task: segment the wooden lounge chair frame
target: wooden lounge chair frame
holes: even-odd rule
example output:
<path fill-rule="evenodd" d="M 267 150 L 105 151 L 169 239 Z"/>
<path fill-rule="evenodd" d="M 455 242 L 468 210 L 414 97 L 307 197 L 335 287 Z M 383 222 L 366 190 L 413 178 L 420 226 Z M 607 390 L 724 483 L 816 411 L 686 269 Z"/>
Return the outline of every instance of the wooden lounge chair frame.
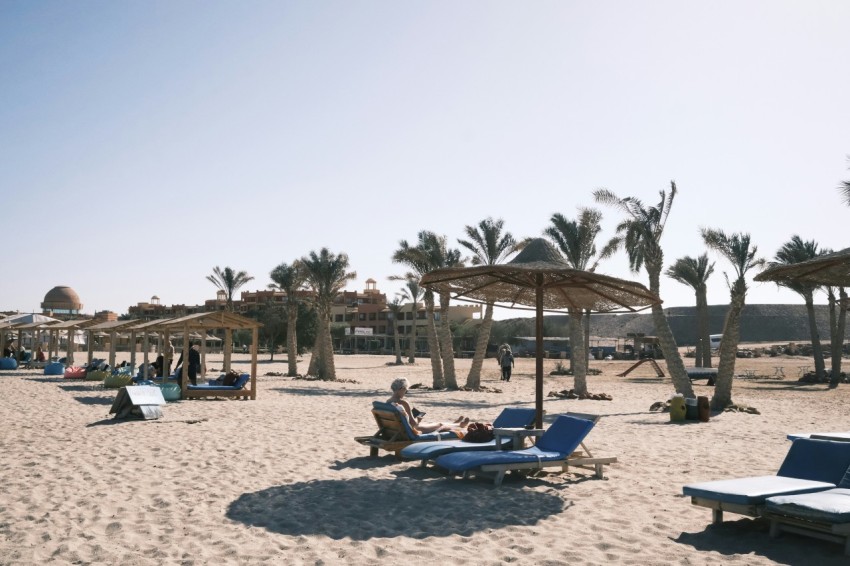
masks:
<path fill-rule="evenodd" d="M 850 556 L 850 523 L 831 523 L 801 519 L 765 510 L 761 516 L 770 521 L 769 534 L 771 538 L 778 538 L 783 531 L 837 543 L 844 545 L 844 554 Z"/>
<path fill-rule="evenodd" d="M 393 452 L 400 460 L 400 451 L 406 446 L 416 441 L 410 438 L 406 428 L 401 420 L 401 414 L 397 411 L 372 408 L 372 413 L 379 428 L 374 435 L 368 436 L 355 437 L 356 442 L 370 447 L 370 457 L 378 456 L 379 450 Z"/>

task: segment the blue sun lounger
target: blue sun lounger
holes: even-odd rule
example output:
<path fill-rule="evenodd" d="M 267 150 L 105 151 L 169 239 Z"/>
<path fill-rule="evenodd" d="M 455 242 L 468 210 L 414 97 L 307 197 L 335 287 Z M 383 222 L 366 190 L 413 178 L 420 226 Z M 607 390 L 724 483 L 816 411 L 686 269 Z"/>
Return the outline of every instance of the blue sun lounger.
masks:
<path fill-rule="evenodd" d="M 492 450 L 497 448 L 496 439 L 481 443 L 468 442 L 461 439 L 437 441 L 417 442 L 404 447 L 400 453 L 402 459 L 421 460 L 423 466 L 427 464 L 429 460 L 433 460 L 444 454 L 459 451 L 469 451 Z M 536 413 L 534 408 L 505 407 L 493 422 L 494 429 L 523 429 L 534 424 Z M 510 447 L 512 439 L 508 437 L 501 437 L 498 449 Z"/>
<path fill-rule="evenodd" d="M 535 446 L 521 450 L 464 451 L 446 454 L 438 457 L 434 463 L 453 474 L 462 473 L 463 477 L 471 475 L 492 475 L 496 486 L 501 484 L 505 475 L 509 471 L 535 472 L 546 468 L 557 467 L 565 470 L 571 467 L 583 467 L 592 466 L 598 478 L 602 478 L 602 465 L 617 462 L 615 457 L 598 458 L 575 452 L 594 425 L 594 421 L 560 414 L 538 440 Z"/>
<path fill-rule="evenodd" d="M 776 475 L 749 477 L 689 484 L 683 486 L 683 495 L 691 497 L 692 504 L 712 509 L 712 523 L 722 523 L 724 511 L 755 517 L 762 516 L 767 499 L 775 496 L 801 494 L 828 490 L 834 488 L 841 483 L 850 466 L 850 442 L 840 442 L 800 438 L 794 441 Z"/>
<path fill-rule="evenodd" d="M 850 472 L 840 484 L 838 488 L 812 493 L 771 497 L 767 499 L 763 516 L 770 521 L 770 536 L 776 538 L 783 532 L 790 532 L 844 544 L 844 554 L 850 556 L 850 488 Z"/>

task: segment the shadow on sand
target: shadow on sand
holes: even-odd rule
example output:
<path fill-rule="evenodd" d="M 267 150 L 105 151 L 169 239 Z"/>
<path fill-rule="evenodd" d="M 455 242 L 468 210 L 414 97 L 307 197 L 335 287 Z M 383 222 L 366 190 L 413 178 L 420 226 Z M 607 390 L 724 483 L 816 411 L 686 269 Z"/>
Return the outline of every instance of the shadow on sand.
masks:
<path fill-rule="evenodd" d="M 762 556 L 778 564 L 800 566 L 814 564 L 821 566 L 844 565 L 848 564 L 848 558 L 843 553 L 843 545 L 792 534 L 783 534 L 777 539 L 770 538 L 768 521 L 758 519 L 740 519 L 707 526 L 704 531 L 691 533 L 682 533 L 672 541 L 694 548 L 699 551 L 717 553 L 721 555 L 718 562 L 723 562 L 723 557 L 741 558 L 750 555 Z"/>
<path fill-rule="evenodd" d="M 529 526 L 572 506 L 555 494 L 522 489 L 493 489 L 491 484 L 473 481 L 450 481 L 445 478 L 420 479 L 418 472 L 415 478 L 376 479 L 362 478 L 308 481 L 274 487 L 241 496 L 227 507 L 226 515 L 229 519 L 277 533 L 294 536 L 322 535 L 334 539 L 368 540 L 373 538 L 405 536 L 420 539 L 429 537 L 466 536 L 508 526 Z"/>

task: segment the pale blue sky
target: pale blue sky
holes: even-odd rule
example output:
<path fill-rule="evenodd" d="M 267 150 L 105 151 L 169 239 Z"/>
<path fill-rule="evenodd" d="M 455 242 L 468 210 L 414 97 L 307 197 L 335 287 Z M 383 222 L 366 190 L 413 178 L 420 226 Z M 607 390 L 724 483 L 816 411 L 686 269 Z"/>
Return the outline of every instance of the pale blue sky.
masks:
<path fill-rule="evenodd" d="M 834 249 L 847 248 L 849 211 L 836 187 L 850 176 L 850 72 L 850 3 L 843 1 L 428 2 L 0 1 L 0 188 L 5 249 L 0 274 L 0 310 L 37 311 L 46 292 L 56 284 L 74 287 L 89 313 L 106 309 L 125 314 L 129 306 L 158 294 L 164 304 L 203 302 L 216 291 L 206 279 L 216 265 L 245 270 L 256 278 L 246 289 L 266 288 L 270 269 L 324 247 L 349 254 L 358 290 L 370 276 L 391 295 L 399 288 L 386 277 L 405 271 L 390 261 L 400 239 L 415 241 L 418 230 L 428 229 L 457 240 L 465 225 L 500 216 L 515 237 L 540 236 L 555 211 L 574 218 L 579 206 L 594 206 L 592 191 L 601 187 L 654 204 L 673 179 L 680 188 L 663 242 L 668 265 L 681 256 L 703 253 L 699 226 L 748 232 L 767 259 L 795 233 Z M 748 303 L 801 303 L 799 297 L 769 284 L 753 283 Z M 693 292 L 667 278 L 661 280 L 665 306 L 692 305 Z M 717 272 L 709 283 L 709 303 L 726 304 L 725 261 L 717 257 Z M 645 274 L 630 275 L 624 253 L 601 265 L 599 272 L 646 282 Z M 613 209 L 603 208 L 606 240 L 621 216 Z M 527 314 L 502 309 L 499 318 Z"/>

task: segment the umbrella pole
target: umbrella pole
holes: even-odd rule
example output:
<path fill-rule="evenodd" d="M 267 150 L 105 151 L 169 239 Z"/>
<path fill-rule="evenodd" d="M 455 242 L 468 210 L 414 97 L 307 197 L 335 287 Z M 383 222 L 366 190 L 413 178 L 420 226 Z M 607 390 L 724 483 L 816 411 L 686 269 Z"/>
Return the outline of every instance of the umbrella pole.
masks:
<path fill-rule="evenodd" d="M 536 274 L 536 325 L 536 368 L 535 391 L 536 428 L 543 429 L 543 287 L 543 274 Z"/>

